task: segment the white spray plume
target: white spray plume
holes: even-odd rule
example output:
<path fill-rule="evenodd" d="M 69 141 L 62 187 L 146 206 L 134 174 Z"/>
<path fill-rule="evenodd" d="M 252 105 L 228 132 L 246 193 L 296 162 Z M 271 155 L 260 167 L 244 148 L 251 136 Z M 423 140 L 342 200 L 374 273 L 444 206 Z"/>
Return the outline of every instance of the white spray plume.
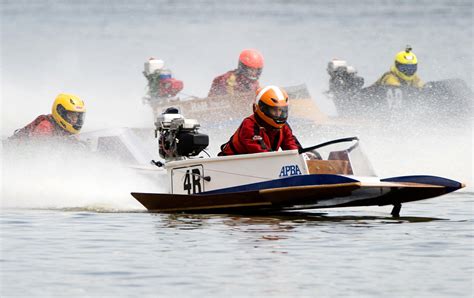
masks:
<path fill-rule="evenodd" d="M 2 156 L 2 186 L 1 204 L 3 208 L 75 208 L 112 211 L 119 210 L 145 210 L 129 193 L 134 191 L 167 192 L 167 179 L 163 173 L 152 171 L 139 171 L 113 159 L 109 159 L 79 150 L 70 146 L 55 144 L 52 146 L 39 145 L 31 146 L 23 146 L 16 148 L 4 148 Z"/>

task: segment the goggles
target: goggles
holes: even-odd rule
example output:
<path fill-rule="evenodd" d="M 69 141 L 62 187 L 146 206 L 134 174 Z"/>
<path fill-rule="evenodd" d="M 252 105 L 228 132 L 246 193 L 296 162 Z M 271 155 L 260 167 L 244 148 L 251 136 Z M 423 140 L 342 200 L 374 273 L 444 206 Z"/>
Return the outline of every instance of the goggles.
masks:
<path fill-rule="evenodd" d="M 398 62 L 395 63 L 397 69 L 402 73 L 408 76 L 412 76 L 416 73 L 417 69 L 417 64 L 402 64 Z"/>

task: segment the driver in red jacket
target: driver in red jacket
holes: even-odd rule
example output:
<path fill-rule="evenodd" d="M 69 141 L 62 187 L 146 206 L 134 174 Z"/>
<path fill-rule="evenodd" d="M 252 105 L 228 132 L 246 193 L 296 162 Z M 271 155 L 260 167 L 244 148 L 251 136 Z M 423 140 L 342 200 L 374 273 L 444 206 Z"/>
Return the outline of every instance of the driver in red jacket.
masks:
<path fill-rule="evenodd" d="M 210 90 L 207 97 L 212 97 L 230 95 L 238 95 L 242 93 L 255 92 L 259 87 L 259 78 L 263 69 L 264 61 L 262 54 L 256 50 L 252 49 L 246 49 L 241 52 L 239 57 L 238 68 L 219 76 L 214 79 Z"/>
<path fill-rule="evenodd" d="M 289 101 L 288 96 L 285 90 L 276 86 L 268 86 L 257 90 L 256 101 L 254 105 L 254 114 L 244 119 L 240 126 L 227 143 L 223 144 L 219 156 L 277 151 L 280 149 L 285 150 L 300 149 L 301 145 L 293 133 L 287 122 Z"/>
<path fill-rule="evenodd" d="M 16 140 L 20 141 L 29 139 L 38 138 L 64 137 L 79 133 L 82 127 L 86 109 L 83 101 L 75 95 L 62 93 L 57 96 L 53 104 L 52 110 L 52 114 L 44 115 L 39 116 L 29 124 L 22 128 L 15 131 L 9 140 Z"/>

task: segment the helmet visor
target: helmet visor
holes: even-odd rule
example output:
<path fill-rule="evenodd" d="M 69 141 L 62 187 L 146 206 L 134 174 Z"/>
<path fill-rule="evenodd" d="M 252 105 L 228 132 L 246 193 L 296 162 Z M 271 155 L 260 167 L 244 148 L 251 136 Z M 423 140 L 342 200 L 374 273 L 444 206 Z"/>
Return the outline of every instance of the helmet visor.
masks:
<path fill-rule="evenodd" d="M 288 116 L 288 106 L 269 106 L 261 101 L 259 103 L 259 107 L 262 112 L 268 117 L 272 119 L 278 124 L 282 124 L 286 123 Z"/>
<path fill-rule="evenodd" d="M 245 65 L 241 62 L 239 62 L 239 73 L 245 77 L 250 80 L 258 80 L 262 72 L 262 68 L 252 68 Z"/>
<path fill-rule="evenodd" d="M 417 69 L 417 64 L 404 64 L 397 62 L 396 63 L 396 68 L 402 73 L 408 76 L 412 76 L 416 73 Z"/>
<path fill-rule="evenodd" d="M 71 123 L 74 128 L 74 129 L 79 130 L 81 129 L 84 122 L 85 114 L 84 112 L 73 112 L 69 111 L 67 115 L 68 115 L 67 118 L 68 122 Z"/>
<path fill-rule="evenodd" d="M 79 130 L 81 129 L 84 122 L 85 114 L 84 112 L 80 112 L 70 111 L 66 110 L 62 105 L 58 105 L 57 110 L 60 116 L 68 123 L 73 126 L 74 129 Z"/>

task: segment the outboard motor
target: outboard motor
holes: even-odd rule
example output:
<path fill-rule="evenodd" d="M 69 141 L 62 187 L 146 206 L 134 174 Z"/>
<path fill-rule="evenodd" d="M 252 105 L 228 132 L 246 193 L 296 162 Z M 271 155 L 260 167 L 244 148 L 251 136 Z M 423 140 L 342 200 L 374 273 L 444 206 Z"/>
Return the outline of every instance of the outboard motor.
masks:
<path fill-rule="evenodd" d="M 328 63 L 327 71 L 330 76 L 329 87 L 329 92 L 338 95 L 342 93 L 353 93 L 359 91 L 362 87 L 364 83 L 364 79 L 357 75 L 357 71 L 354 66 L 349 66 L 345 60 L 334 59 Z"/>
<path fill-rule="evenodd" d="M 155 137 L 158 137 L 159 132 L 159 155 L 167 161 L 184 159 L 192 156 L 196 156 L 209 145 L 209 139 L 208 135 L 199 133 L 200 124 L 194 119 L 186 119 L 180 114 L 178 108 L 168 108 L 158 117 L 155 123 Z"/>
<path fill-rule="evenodd" d="M 148 93 L 146 97 L 144 97 L 145 102 L 156 101 L 166 101 L 173 98 L 177 96 L 177 94 L 183 90 L 183 82 L 174 78 L 171 71 L 164 67 L 164 60 L 156 59 L 152 57 L 144 64 L 144 69 L 143 73 L 146 78 L 148 82 Z"/>
<path fill-rule="evenodd" d="M 170 75 L 164 74 L 166 75 L 160 74 L 159 79 L 158 97 L 162 98 L 166 98 L 175 97 L 178 93 L 182 91 L 183 87 L 183 82 L 174 78 L 173 79 L 170 73 Z"/>

